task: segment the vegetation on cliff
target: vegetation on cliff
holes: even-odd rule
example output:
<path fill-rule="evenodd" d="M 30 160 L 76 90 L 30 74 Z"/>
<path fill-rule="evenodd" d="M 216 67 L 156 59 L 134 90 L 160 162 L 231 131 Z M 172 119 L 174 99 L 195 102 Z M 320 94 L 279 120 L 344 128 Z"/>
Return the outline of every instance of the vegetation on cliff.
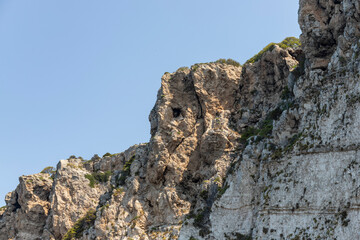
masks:
<path fill-rule="evenodd" d="M 293 48 L 295 49 L 300 47 L 301 45 L 301 43 L 299 39 L 294 37 L 286 37 L 282 42 L 278 43 L 271 43 L 269 44 L 258 53 L 248 60 L 247 60 L 245 64 L 248 63 L 254 63 L 260 59 L 266 52 L 271 51 L 274 49 L 275 45 L 277 45 L 282 48 L 285 49 L 289 48 Z"/>
<path fill-rule="evenodd" d="M 96 210 L 92 209 L 88 211 L 85 216 L 79 219 L 74 225 L 66 234 L 63 238 L 63 240 L 70 240 L 75 238 L 77 239 L 81 237 L 82 237 L 83 232 L 93 226 L 96 218 Z"/>

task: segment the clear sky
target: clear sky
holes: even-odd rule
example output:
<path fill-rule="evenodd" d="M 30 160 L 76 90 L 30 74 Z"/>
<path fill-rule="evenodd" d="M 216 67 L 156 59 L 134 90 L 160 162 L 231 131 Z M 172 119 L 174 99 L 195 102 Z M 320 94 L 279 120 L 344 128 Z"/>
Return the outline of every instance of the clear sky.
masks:
<path fill-rule="evenodd" d="M 180 1 L 160 0 L 63 0 L 59 1 L 37 0 L 0 0 L 0 196 L 0 207 L 6 194 L 16 188 L 19 176 L 37 173 L 47 166 L 55 166 L 59 160 L 74 155 L 89 159 L 96 153 L 102 155 L 107 152 L 114 153 L 121 152 L 134 144 L 146 142 L 150 139 L 148 115 L 154 104 L 163 72 L 172 72 L 183 66 L 190 66 L 195 63 L 212 61 L 222 58 L 231 58 L 243 63 L 271 42 L 279 42 L 289 36 L 299 37 L 300 31 L 297 22 L 298 0 L 223 0 L 184 0 Z"/>

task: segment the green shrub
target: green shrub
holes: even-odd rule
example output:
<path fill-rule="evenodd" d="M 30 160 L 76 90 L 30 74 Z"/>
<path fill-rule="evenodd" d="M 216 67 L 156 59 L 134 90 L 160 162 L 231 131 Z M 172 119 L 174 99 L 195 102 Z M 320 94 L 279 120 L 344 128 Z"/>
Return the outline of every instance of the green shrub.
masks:
<path fill-rule="evenodd" d="M 203 63 L 197 63 L 191 66 L 191 70 L 194 72 L 198 69 L 200 65 L 204 64 L 219 63 L 223 64 L 232 65 L 236 67 L 240 67 L 241 65 L 240 63 L 234 60 L 229 58 L 230 59 L 221 59 L 223 58 L 219 59 L 213 62 Z"/>
<path fill-rule="evenodd" d="M 283 111 L 282 107 L 281 106 L 277 106 L 274 110 L 269 113 L 266 119 L 269 120 L 278 120 L 280 117 Z"/>
<path fill-rule="evenodd" d="M 287 145 L 283 148 L 279 147 L 279 148 L 272 149 L 268 149 L 271 150 L 273 152 L 271 156 L 271 160 L 272 158 L 273 160 L 282 158 L 284 155 L 284 154 L 288 153 L 292 151 L 295 145 L 300 139 L 302 137 L 302 133 L 300 133 L 292 136 L 288 141 Z M 301 142 L 300 144 L 300 148 L 304 146 L 306 145 L 301 145 Z M 306 147 L 307 148 L 308 148 L 307 144 Z"/>
<path fill-rule="evenodd" d="M 113 155 L 108 152 L 104 154 L 103 157 L 111 157 Z"/>
<path fill-rule="evenodd" d="M 285 146 L 284 151 L 284 152 L 288 152 L 292 151 L 295 145 L 302 136 L 302 133 L 298 133 L 298 134 L 293 135 L 289 140 L 287 145 Z"/>
<path fill-rule="evenodd" d="M 216 183 L 220 183 L 221 182 L 221 178 L 219 176 L 215 178 L 214 181 Z"/>
<path fill-rule="evenodd" d="M 123 169 L 124 172 L 128 172 L 130 175 L 130 169 L 131 165 L 135 159 L 135 155 L 133 156 L 124 164 Z"/>
<path fill-rule="evenodd" d="M 120 187 L 121 188 L 117 188 L 113 191 L 113 195 L 116 197 L 121 195 L 124 191 L 124 189 Z"/>
<path fill-rule="evenodd" d="M 141 217 L 137 215 L 129 222 L 132 222 L 137 220 Z"/>
<path fill-rule="evenodd" d="M 208 192 L 209 194 L 208 190 L 204 190 L 200 192 L 200 197 L 201 197 L 206 200 L 208 196 Z"/>
<path fill-rule="evenodd" d="M 54 167 L 50 166 L 46 167 L 39 173 L 42 173 L 49 174 L 51 179 L 54 180 L 55 176 L 56 170 Z"/>
<path fill-rule="evenodd" d="M 259 123 L 259 128 L 249 127 L 245 129 L 241 135 L 240 139 L 240 143 L 247 145 L 248 141 L 249 138 L 253 136 L 257 136 L 256 142 L 257 141 L 259 141 L 267 137 L 271 136 L 273 128 L 273 121 L 279 119 L 283 111 L 283 109 L 279 106 L 269 113 L 263 121 Z"/>
<path fill-rule="evenodd" d="M 98 155 L 99 154 L 94 154 L 94 156 L 88 161 L 97 161 L 101 159 Z"/>
<path fill-rule="evenodd" d="M 259 130 L 253 127 L 249 127 L 244 130 L 244 131 L 241 135 L 240 141 L 242 144 L 246 144 L 247 140 L 251 137 L 257 135 L 258 131 Z"/>
<path fill-rule="evenodd" d="M 86 178 L 90 181 L 89 186 L 93 188 L 94 188 L 96 184 L 100 183 L 104 183 L 108 181 L 110 176 L 111 176 L 112 172 L 111 171 L 108 171 L 104 172 L 99 172 L 101 173 L 96 172 L 91 174 L 86 174 L 85 177 Z"/>
<path fill-rule="evenodd" d="M 100 207 L 100 210 L 102 214 L 104 210 L 109 208 L 110 205 L 108 203 Z"/>
<path fill-rule="evenodd" d="M 225 64 L 232 65 L 236 67 L 240 67 L 241 65 L 240 63 L 234 60 L 229 58 L 230 59 L 219 59 L 216 61 L 214 62 L 216 63 L 220 63 Z"/>
<path fill-rule="evenodd" d="M 177 73 L 179 71 L 185 71 L 189 69 L 188 67 L 179 67 L 181 68 L 177 69 Z"/>
<path fill-rule="evenodd" d="M 69 240 L 81 238 L 83 234 L 83 232 L 93 226 L 96 218 L 96 212 L 94 209 L 90 209 L 85 215 L 85 216 L 76 221 L 73 227 L 70 229 L 68 231 L 63 238 L 63 240 Z"/>
<path fill-rule="evenodd" d="M 133 156 L 126 162 L 125 163 L 123 167 L 123 170 L 122 170 L 120 178 L 118 179 L 118 183 L 121 185 L 125 184 L 125 181 L 128 176 L 130 176 L 131 171 L 130 166 L 131 168 L 131 165 L 135 159 L 135 155 Z"/>
<path fill-rule="evenodd" d="M 265 119 L 260 125 L 260 129 L 259 127 L 257 135 L 261 137 L 262 138 L 266 137 L 270 135 L 271 135 L 273 128 L 273 122 L 274 118 L 269 118 L 271 119 Z"/>
<path fill-rule="evenodd" d="M 198 63 L 193 65 L 192 64 L 191 69 L 194 73 L 199 67 L 202 63 Z"/>
<path fill-rule="evenodd" d="M 245 131 L 241 134 L 240 143 L 247 145 L 248 141 L 249 138 L 253 136 L 257 136 L 256 142 L 257 141 L 259 141 L 265 138 L 265 137 L 269 137 L 271 135 L 273 128 L 273 120 L 271 119 L 265 119 L 260 125 L 260 127 L 258 128 L 248 127 L 250 128 L 245 129 Z"/>
<path fill-rule="evenodd" d="M 294 37 L 287 37 L 289 38 L 285 38 L 282 42 L 278 43 L 271 43 L 269 44 L 258 53 L 248 60 L 247 59 L 246 63 L 254 63 L 260 59 L 263 55 L 265 53 L 269 51 L 272 51 L 275 47 L 275 45 L 277 45 L 282 48 L 284 49 L 291 48 L 298 48 L 302 45 L 301 44 L 300 40 Z"/>
<path fill-rule="evenodd" d="M 287 86 L 285 86 L 281 94 L 281 99 L 284 100 L 291 98 L 293 94 L 292 93 Z"/>
<path fill-rule="evenodd" d="M 265 53 L 269 51 L 272 51 L 275 47 L 276 43 L 271 43 L 269 44 L 258 53 L 248 60 L 247 59 L 246 63 L 254 63 L 260 59 L 263 55 Z"/>
<path fill-rule="evenodd" d="M 93 175 L 91 174 L 86 174 L 85 177 L 86 178 L 90 181 L 89 186 L 92 188 L 94 188 L 96 183 L 96 181 Z"/>
<path fill-rule="evenodd" d="M 218 198 L 220 198 L 226 191 L 229 187 L 230 186 L 226 183 L 223 187 L 218 189 Z"/>
<path fill-rule="evenodd" d="M 46 167 L 41 171 L 41 173 L 50 174 L 51 175 L 55 173 L 56 171 L 56 169 L 54 167 L 50 166 Z"/>
<path fill-rule="evenodd" d="M 288 37 L 286 38 L 282 41 L 283 42 L 276 44 L 280 47 L 284 49 L 290 48 L 294 48 L 295 49 L 301 47 L 301 43 L 299 39 L 294 37 Z"/>
<path fill-rule="evenodd" d="M 236 240 L 252 240 L 253 238 L 252 237 L 248 235 L 244 235 L 239 233 L 235 233 L 236 237 Z"/>
<path fill-rule="evenodd" d="M 103 173 L 93 173 L 95 179 L 99 182 L 104 183 L 108 181 L 110 176 L 111 176 L 112 172 L 110 170 L 108 171 L 107 171 Z"/>
<path fill-rule="evenodd" d="M 274 159 L 279 159 L 283 157 L 283 149 L 280 147 L 278 148 L 274 151 L 273 152 L 271 156 L 271 159 L 276 160 Z"/>
<path fill-rule="evenodd" d="M 194 214 L 194 220 L 193 225 L 198 228 L 204 229 L 205 228 L 205 224 L 208 218 L 211 211 L 211 208 L 207 206 L 200 210 L 198 212 L 195 216 Z"/>
<path fill-rule="evenodd" d="M 201 224 L 204 219 L 204 213 L 205 212 L 201 211 L 195 216 L 194 221 L 194 225 L 198 225 Z"/>

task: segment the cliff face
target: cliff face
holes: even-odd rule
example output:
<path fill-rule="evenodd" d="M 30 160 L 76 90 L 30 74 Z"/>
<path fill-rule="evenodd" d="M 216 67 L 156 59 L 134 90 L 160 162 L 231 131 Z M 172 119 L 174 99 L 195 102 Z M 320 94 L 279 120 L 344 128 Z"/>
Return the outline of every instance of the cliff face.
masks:
<path fill-rule="evenodd" d="M 263 54 L 253 63 L 246 64 L 242 67 L 232 62 L 219 62 L 194 65 L 163 76 L 156 103 L 150 114 L 151 136 L 149 143 L 134 146 L 122 153 L 93 158 L 89 161 L 75 158 L 60 161 L 54 173 L 43 173 L 20 177 L 20 183 L 16 190 L 6 196 L 7 207 L 0 211 L 0 239 L 220 239 L 352 239 L 360 237 L 357 230 L 360 226 L 358 189 L 360 185 L 359 178 L 360 110 L 359 60 L 360 50 L 360 3 L 356 0 L 300 0 L 299 21 L 302 32 L 302 50 L 275 45 Z"/>

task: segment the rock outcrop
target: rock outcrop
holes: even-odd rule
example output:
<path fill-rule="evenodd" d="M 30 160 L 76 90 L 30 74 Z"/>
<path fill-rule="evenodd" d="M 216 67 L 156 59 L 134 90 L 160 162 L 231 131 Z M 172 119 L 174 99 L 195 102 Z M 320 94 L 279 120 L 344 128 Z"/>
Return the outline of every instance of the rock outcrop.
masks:
<path fill-rule="evenodd" d="M 360 5 L 359 1 L 345 0 L 300 0 L 299 21 L 300 27 L 302 31 L 301 40 L 303 44 L 303 48 L 307 58 L 311 64 L 311 69 L 327 69 L 332 57 L 336 51 L 340 57 L 345 57 L 345 52 L 351 47 L 352 43 L 356 43 L 357 40 L 360 33 L 359 24 L 359 15 Z"/>
<path fill-rule="evenodd" d="M 40 174 L 42 173 L 29 176 L 23 176 L 19 178 L 20 183 L 16 189 L 16 190 L 8 194 L 5 199 L 7 204 L 6 206 L 6 210 L 2 213 L 0 223 L 0 238 L 3 239 L 27 239 L 40 239 L 50 210 L 50 205 L 49 198 L 51 190 L 52 182 L 48 174 Z"/>
<path fill-rule="evenodd" d="M 299 21 L 302 32 L 302 49 L 280 44 L 270 47 L 253 62 L 241 66 L 232 61 L 222 61 L 194 65 L 190 68 L 181 68 L 174 73 L 164 73 L 156 103 L 150 114 L 151 136 L 149 143 L 136 145 L 119 154 L 109 154 L 86 161 L 74 157 L 60 161 L 55 171 L 20 177 L 20 183 L 16 190 L 6 196 L 6 207 L 0 209 L 0 240 L 67 239 L 298 239 L 359 239 L 359 186 L 360 106 L 360 3 L 356 0 L 300 0 Z"/>

